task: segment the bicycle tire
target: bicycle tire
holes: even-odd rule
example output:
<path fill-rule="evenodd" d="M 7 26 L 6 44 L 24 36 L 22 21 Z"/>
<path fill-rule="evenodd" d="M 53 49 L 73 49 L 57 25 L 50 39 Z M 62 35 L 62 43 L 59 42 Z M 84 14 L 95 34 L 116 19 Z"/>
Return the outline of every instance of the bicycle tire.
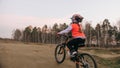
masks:
<path fill-rule="evenodd" d="M 92 68 L 97 68 L 97 64 L 94 58 L 89 54 L 85 53 L 82 53 L 80 54 L 79 55 L 80 60 L 82 58 L 86 59 L 85 58 L 85 56 L 89 56 L 87 57 L 92 60 L 94 67 Z M 76 68 L 81 68 L 80 65 L 81 64 L 76 63 Z M 89 68 L 89 67 L 85 67 L 84 64 L 82 68 Z M 91 68 L 92 67 L 90 67 L 90 68 Z"/>
<path fill-rule="evenodd" d="M 59 64 L 63 63 L 66 57 L 66 54 L 65 47 L 61 45 L 57 45 L 55 49 L 55 59 L 58 64 Z M 61 60 L 59 60 L 57 56 L 59 53 L 57 51 L 61 51 L 62 48 L 63 52 L 63 56 Z M 59 49 L 60 50 L 58 50 L 58 49 Z"/>

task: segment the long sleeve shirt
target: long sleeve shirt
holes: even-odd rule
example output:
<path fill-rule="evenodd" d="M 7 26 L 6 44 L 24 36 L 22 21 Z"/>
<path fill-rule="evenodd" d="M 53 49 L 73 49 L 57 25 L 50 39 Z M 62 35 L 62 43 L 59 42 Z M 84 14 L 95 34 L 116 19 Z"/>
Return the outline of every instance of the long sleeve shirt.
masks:
<path fill-rule="evenodd" d="M 66 28 L 66 29 L 59 32 L 58 34 L 62 34 L 69 33 L 71 30 L 72 32 L 73 39 L 74 38 L 85 38 L 85 36 L 83 32 L 81 31 L 80 33 L 79 30 L 82 30 L 80 25 L 79 27 L 77 24 L 72 24 L 70 25 Z"/>

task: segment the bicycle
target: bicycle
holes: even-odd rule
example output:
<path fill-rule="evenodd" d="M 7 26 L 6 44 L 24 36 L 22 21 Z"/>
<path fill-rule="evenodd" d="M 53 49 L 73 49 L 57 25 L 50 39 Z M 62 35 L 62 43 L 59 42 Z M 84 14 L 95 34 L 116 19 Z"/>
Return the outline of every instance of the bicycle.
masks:
<path fill-rule="evenodd" d="M 97 68 L 97 66 L 96 62 L 92 56 L 90 54 L 86 53 L 79 53 L 79 51 L 76 55 L 75 59 L 77 60 L 75 60 L 76 68 Z M 66 46 L 67 48 L 66 44 L 69 39 L 70 38 L 66 35 L 60 35 L 64 37 L 65 41 L 57 45 L 55 49 L 55 59 L 58 64 L 59 64 L 63 63 L 66 57 Z M 79 45 L 84 45 L 82 44 L 81 44 Z M 69 52 L 69 51 L 68 50 L 68 52 Z"/>

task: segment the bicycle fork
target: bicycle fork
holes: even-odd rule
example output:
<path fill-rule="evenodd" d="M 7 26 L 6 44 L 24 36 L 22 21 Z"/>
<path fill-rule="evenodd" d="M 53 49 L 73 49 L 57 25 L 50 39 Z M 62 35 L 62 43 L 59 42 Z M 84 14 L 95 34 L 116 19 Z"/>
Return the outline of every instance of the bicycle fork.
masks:
<path fill-rule="evenodd" d="M 90 68 L 88 61 L 83 58 L 85 57 L 82 57 L 81 61 L 83 65 L 84 68 Z"/>
<path fill-rule="evenodd" d="M 75 63 L 80 65 L 81 66 L 85 68 L 90 68 L 90 67 L 86 60 L 85 60 L 83 56 L 79 56 L 78 58 L 77 56 L 77 61 Z"/>

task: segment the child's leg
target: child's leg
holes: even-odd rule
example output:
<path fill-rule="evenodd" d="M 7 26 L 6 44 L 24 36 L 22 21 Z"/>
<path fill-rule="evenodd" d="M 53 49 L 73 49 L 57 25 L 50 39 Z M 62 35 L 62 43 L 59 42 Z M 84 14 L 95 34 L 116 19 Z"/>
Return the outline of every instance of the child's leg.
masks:
<path fill-rule="evenodd" d="M 84 46 L 85 40 L 85 39 L 78 38 L 77 41 L 77 42 L 75 46 L 75 51 L 78 51 L 79 46 L 80 47 L 84 47 L 85 45 Z M 82 44 L 84 45 L 79 45 Z"/>
<path fill-rule="evenodd" d="M 69 49 L 71 53 L 74 48 L 73 45 L 73 40 L 69 41 L 67 44 L 67 46 Z"/>
<path fill-rule="evenodd" d="M 78 50 L 78 45 L 75 45 L 74 48 L 77 53 Z"/>
<path fill-rule="evenodd" d="M 74 39 L 72 40 L 67 43 L 67 47 L 69 48 L 71 53 L 77 50 L 79 48 L 75 46 L 77 46 L 77 39 Z"/>

